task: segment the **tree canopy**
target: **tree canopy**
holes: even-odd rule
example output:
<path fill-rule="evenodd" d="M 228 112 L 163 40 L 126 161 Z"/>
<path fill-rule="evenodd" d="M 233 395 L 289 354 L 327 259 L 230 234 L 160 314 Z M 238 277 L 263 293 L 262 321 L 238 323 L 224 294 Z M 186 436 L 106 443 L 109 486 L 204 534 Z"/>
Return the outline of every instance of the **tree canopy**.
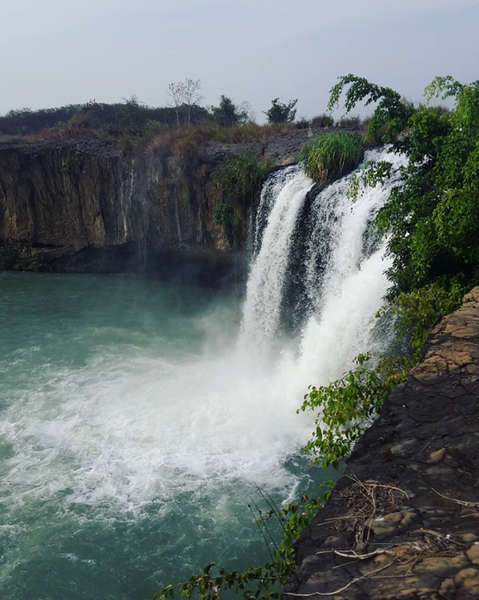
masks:
<path fill-rule="evenodd" d="M 272 105 L 269 110 L 264 113 L 267 117 L 269 123 L 277 123 L 290 122 L 294 121 L 296 115 L 296 111 L 295 107 L 297 103 L 298 99 L 296 99 L 287 103 L 283 103 L 279 101 L 279 97 L 272 100 Z"/>
<path fill-rule="evenodd" d="M 248 115 L 247 111 L 244 107 L 236 105 L 232 100 L 232 99 L 222 94 L 220 98 L 220 103 L 218 107 L 212 106 L 211 109 L 211 118 L 214 123 L 221 126 L 230 126 L 243 124 L 248 121 Z"/>
<path fill-rule="evenodd" d="M 390 88 L 382 87 L 350 74 L 341 78 L 331 91 L 330 108 L 338 106 L 342 93 L 345 92 L 344 108 L 349 112 L 358 102 L 377 103 L 368 130 L 368 137 L 374 137 L 380 133 L 383 141 L 392 143 L 391 151 L 405 154 L 409 160 L 407 166 L 400 167 L 399 182 L 392 190 L 386 203 L 377 215 L 376 225 L 381 233 L 389 235 L 388 250 L 394 262 L 388 274 L 393 284 L 390 298 L 434 285 L 448 291 L 464 291 L 479 283 L 479 132 L 479 81 L 465 85 L 449 77 L 438 77 L 426 88 L 425 95 L 428 103 L 415 107 Z M 391 176 L 392 164 L 384 162 L 367 166 L 362 179 L 367 183 L 372 184 Z M 454 99 L 454 108 L 450 110 L 429 104 L 432 99 Z"/>

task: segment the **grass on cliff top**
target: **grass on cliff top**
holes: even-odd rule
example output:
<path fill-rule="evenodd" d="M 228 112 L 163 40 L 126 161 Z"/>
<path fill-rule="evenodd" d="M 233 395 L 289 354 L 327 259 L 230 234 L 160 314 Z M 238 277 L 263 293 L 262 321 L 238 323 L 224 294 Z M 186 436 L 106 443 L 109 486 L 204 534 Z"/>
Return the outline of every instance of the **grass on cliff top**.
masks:
<path fill-rule="evenodd" d="M 270 139 L 280 134 L 296 131 L 297 127 L 292 123 L 265 124 L 249 123 L 243 125 L 223 126 L 212 124 L 202 124 L 189 126 L 171 127 L 153 121 L 146 124 L 144 128 L 140 131 L 110 126 L 98 128 L 78 126 L 74 123 L 68 123 L 51 127 L 45 128 L 37 132 L 20 135 L 5 135 L 0 133 L 0 141 L 15 143 L 26 143 L 47 140 L 59 140 L 71 138 L 82 138 L 116 140 L 122 145 L 127 138 L 133 145 L 139 144 L 143 149 L 147 147 L 162 147 L 172 145 L 180 140 L 188 139 L 197 144 L 201 144 L 210 141 L 232 144 L 241 143 L 265 143 Z"/>
<path fill-rule="evenodd" d="M 362 160 L 364 153 L 364 149 L 363 140 L 360 134 L 342 131 L 328 135 L 320 136 L 309 142 L 302 147 L 300 152 L 299 159 L 304 161 L 306 173 L 312 178 L 319 183 L 331 181 L 344 175 L 354 169 Z"/>
<path fill-rule="evenodd" d="M 59 121 L 54 125 L 46 125 L 37 129 L 8 131 L 0 125 L 0 142 L 14 144 L 25 144 L 48 140 L 59 140 L 77 138 L 108 140 L 116 142 L 124 149 L 138 148 L 141 152 L 147 148 L 158 149 L 174 147 L 185 140 L 198 145 L 211 141 L 230 144 L 247 143 L 265 144 L 278 135 L 290 133 L 294 135 L 296 131 L 309 128 L 326 130 L 331 127 L 360 130 L 366 132 L 368 120 L 360 121 L 359 116 L 335 122 L 330 115 L 323 114 L 309 119 L 303 118 L 295 122 L 257 124 L 253 122 L 226 126 L 217 124 L 207 120 L 199 123 L 193 123 L 189 126 L 182 124 L 178 126 L 156 120 L 146 120 L 140 125 L 136 126 L 115 122 L 98 122 L 85 115 L 76 115 L 63 121 Z M 0 117 L 0 121 L 7 120 L 7 117 Z"/>

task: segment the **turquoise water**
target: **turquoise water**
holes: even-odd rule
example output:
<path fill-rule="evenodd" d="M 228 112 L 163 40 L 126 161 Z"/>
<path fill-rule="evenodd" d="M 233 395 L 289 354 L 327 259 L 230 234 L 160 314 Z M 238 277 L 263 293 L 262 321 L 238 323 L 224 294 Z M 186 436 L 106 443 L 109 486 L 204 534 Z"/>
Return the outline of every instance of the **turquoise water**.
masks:
<path fill-rule="evenodd" d="M 212 560 L 239 569 L 268 559 L 268 552 L 246 504 L 252 499 L 260 502 L 256 484 L 281 501 L 317 487 L 312 472 L 297 451 L 312 430 L 310 419 L 295 414 L 299 399 L 288 394 L 284 382 L 291 378 L 284 364 L 253 360 L 251 349 L 236 346 L 241 322 L 241 301 L 236 295 L 111 276 L 0 273 L 0 597 L 13 600 L 114 599 L 149 599 L 159 586 L 180 581 Z M 283 359 L 289 343 L 287 339 L 281 341 Z M 313 473 L 316 482 L 327 474 Z"/>

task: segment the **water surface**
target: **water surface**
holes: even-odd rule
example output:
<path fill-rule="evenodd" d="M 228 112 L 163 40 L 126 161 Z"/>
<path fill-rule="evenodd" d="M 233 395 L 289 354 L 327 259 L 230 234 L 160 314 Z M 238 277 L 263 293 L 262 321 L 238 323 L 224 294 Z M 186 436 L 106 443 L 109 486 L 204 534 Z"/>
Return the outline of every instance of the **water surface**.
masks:
<path fill-rule="evenodd" d="M 289 397 L 284 385 L 288 375 L 284 368 L 278 380 L 278 363 L 256 364 L 248 350 L 239 350 L 236 343 L 241 321 L 241 304 L 238 297 L 200 289 L 111 276 L 0 273 L 0 591 L 2 598 L 50 600 L 106 598 L 148 599 L 159 586 L 180 581 L 212 560 L 239 569 L 268 559 L 267 550 L 246 504 L 252 499 L 260 501 L 257 484 L 282 501 L 317 485 L 318 474 L 313 474 L 297 451 L 311 431 L 311 420 L 295 415 L 298 399 Z"/>

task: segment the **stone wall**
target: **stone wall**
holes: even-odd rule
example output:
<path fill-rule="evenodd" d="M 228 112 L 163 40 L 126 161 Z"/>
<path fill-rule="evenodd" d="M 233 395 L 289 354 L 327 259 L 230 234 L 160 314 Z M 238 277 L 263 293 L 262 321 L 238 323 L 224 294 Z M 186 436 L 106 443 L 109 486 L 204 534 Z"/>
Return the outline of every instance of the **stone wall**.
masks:
<path fill-rule="evenodd" d="M 213 211 L 218 198 L 208 190 L 209 177 L 218 161 L 207 156 L 198 158 L 193 165 L 178 157 L 147 153 L 138 156 L 126 155 L 112 142 L 96 140 L 80 139 L 74 140 L 50 141 L 13 147 L 0 148 L 0 267 L 24 270 L 81 271 L 137 271 L 143 267 L 151 270 L 174 269 L 177 263 L 182 261 L 207 272 L 209 264 L 221 271 L 222 267 L 230 268 L 234 261 L 235 253 L 222 228 L 213 222 Z M 222 152 L 223 159 L 233 154 Z M 250 209 L 245 199 L 245 213 Z"/>

